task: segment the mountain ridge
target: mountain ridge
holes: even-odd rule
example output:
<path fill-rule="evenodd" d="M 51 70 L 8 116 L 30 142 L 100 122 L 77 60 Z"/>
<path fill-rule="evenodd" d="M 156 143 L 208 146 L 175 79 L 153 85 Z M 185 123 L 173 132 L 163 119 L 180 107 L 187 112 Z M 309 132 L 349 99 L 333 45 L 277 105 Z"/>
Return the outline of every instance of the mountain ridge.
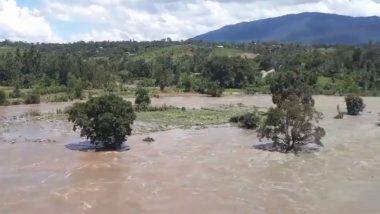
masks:
<path fill-rule="evenodd" d="M 193 40 L 198 40 L 213 42 L 250 42 L 254 41 L 271 42 L 296 43 L 317 44 L 355 44 L 368 43 L 369 41 L 380 42 L 380 17 L 376 16 L 360 17 L 354 17 L 345 15 L 311 12 L 304 12 L 306 13 L 292 14 L 247 22 L 248 21 L 225 26 L 219 29 L 194 37 Z"/>

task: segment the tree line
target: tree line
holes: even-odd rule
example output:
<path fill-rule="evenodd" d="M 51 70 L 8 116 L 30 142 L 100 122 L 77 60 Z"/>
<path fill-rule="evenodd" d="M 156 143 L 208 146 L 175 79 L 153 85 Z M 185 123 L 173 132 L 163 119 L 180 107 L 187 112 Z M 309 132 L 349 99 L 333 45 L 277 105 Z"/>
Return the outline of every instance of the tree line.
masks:
<path fill-rule="evenodd" d="M 7 51 L 0 50 L 0 85 L 24 88 L 61 86 L 72 87 L 79 84 L 84 88 L 102 88 L 111 90 L 118 83 L 137 83 L 141 86 L 156 86 L 163 90 L 170 85 L 182 88 L 186 91 L 194 91 L 216 95 L 224 88 L 250 88 L 258 92 L 270 92 L 272 77 L 262 78 L 261 71 L 267 71 L 273 69 L 277 72 L 296 71 L 308 76 L 314 93 L 323 94 L 338 94 L 359 93 L 367 95 L 379 95 L 380 87 L 380 46 L 372 44 L 360 46 L 305 46 L 290 44 L 258 43 L 242 44 L 223 44 L 226 54 L 221 56 L 213 54 L 219 44 L 187 41 L 183 42 L 166 41 L 140 42 L 129 41 L 123 42 L 80 42 L 69 44 L 36 44 L 4 42 L 0 43 L 0 48 L 5 46 Z M 244 54 L 238 55 L 228 54 L 229 49 L 243 53 L 256 54 L 256 57 L 247 58 Z"/>

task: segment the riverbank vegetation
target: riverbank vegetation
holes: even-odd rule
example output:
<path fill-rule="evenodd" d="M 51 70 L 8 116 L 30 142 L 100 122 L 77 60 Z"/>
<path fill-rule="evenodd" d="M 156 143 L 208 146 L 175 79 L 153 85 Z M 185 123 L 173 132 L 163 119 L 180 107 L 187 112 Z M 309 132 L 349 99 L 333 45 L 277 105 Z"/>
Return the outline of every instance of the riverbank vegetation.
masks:
<path fill-rule="evenodd" d="M 261 123 L 261 119 L 262 119 L 257 110 L 258 109 L 254 109 L 254 111 L 252 112 L 245 113 L 241 115 L 237 115 L 230 118 L 230 122 L 233 123 L 238 124 L 239 126 L 239 127 L 247 129 L 255 129 L 259 127 Z"/>
<path fill-rule="evenodd" d="M 300 71 L 312 81 L 312 94 L 343 95 L 351 94 L 376 96 L 380 94 L 380 46 L 372 44 L 360 46 L 308 46 L 261 43 L 239 44 L 219 44 L 187 41 L 179 42 L 165 40 L 149 42 L 80 42 L 69 44 L 33 44 L 18 42 L 1 42 L 0 47 L 5 47 L 6 52 L 0 52 L 0 84 L 8 100 L 7 104 L 24 103 L 26 96 L 31 93 L 41 95 L 41 102 L 54 102 L 88 98 L 92 95 L 99 96 L 106 93 L 112 93 L 122 96 L 134 96 L 133 88 L 137 86 L 153 88 L 157 93 L 165 93 L 174 89 L 180 92 L 198 92 L 217 97 L 222 95 L 223 91 L 237 91 L 250 94 L 259 93 L 270 93 L 270 87 L 274 73 L 290 71 Z"/>
<path fill-rule="evenodd" d="M 254 108 L 246 106 L 245 107 L 235 106 L 225 106 L 218 108 L 203 108 L 199 109 L 171 107 L 164 111 L 151 111 L 141 112 L 137 113 L 137 120 L 144 123 L 147 123 L 163 127 L 178 127 L 182 128 L 199 127 L 205 127 L 215 125 L 221 125 L 229 123 L 231 117 L 248 113 Z"/>
<path fill-rule="evenodd" d="M 229 124 L 232 117 L 238 117 L 241 115 L 259 114 L 261 118 L 265 113 L 266 109 L 258 109 L 254 106 L 234 105 L 228 105 L 211 108 L 192 108 L 178 107 L 166 105 L 160 106 L 150 106 L 143 111 L 135 111 L 136 117 L 135 123 L 131 126 L 133 130 L 133 134 L 144 134 L 153 132 L 162 131 L 178 128 L 186 129 L 189 128 L 205 128 L 209 127 Z M 22 116 L 23 120 L 19 121 L 57 121 L 55 122 L 66 120 L 69 116 L 70 106 L 64 109 L 59 109 L 55 112 L 39 112 L 38 114 L 32 113 L 28 113 Z"/>

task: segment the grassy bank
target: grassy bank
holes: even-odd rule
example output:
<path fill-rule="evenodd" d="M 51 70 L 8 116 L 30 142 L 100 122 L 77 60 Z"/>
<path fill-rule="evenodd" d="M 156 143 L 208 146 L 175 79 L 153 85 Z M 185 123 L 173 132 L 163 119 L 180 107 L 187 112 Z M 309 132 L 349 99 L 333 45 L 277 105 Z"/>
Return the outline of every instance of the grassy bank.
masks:
<path fill-rule="evenodd" d="M 162 131 L 178 128 L 205 128 L 211 126 L 227 124 L 231 117 L 255 111 L 253 106 L 230 105 L 217 108 L 188 109 L 182 108 L 169 108 L 164 111 L 136 112 L 137 118 L 134 124 L 134 134 Z M 67 116 L 62 108 L 55 113 L 42 113 L 38 111 L 33 111 L 27 112 L 20 116 L 27 120 L 50 121 L 59 121 L 66 120 Z"/>
<path fill-rule="evenodd" d="M 148 124 L 151 126 L 154 126 L 168 128 L 182 128 L 199 127 L 201 128 L 214 125 L 220 125 L 229 123 L 230 118 L 234 116 L 254 111 L 254 107 L 242 106 L 227 106 L 223 107 L 212 109 L 207 108 L 197 109 L 170 109 L 166 111 L 154 112 L 141 112 L 137 113 L 137 123 Z"/>

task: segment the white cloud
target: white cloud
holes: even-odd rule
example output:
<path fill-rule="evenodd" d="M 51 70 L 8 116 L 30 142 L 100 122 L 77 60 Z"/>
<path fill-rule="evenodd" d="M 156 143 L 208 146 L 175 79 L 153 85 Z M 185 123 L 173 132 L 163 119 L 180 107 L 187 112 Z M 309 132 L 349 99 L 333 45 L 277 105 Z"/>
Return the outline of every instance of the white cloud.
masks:
<path fill-rule="evenodd" d="M 59 20 L 64 21 L 88 22 L 91 21 L 98 22 L 105 21 L 106 17 L 110 15 L 105 7 L 101 4 L 92 4 L 84 5 L 68 4 L 67 2 L 51 1 L 48 5 L 47 11 Z M 100 3 L 100 0 L 96 1 Z"/>
<path fill-rule="evenodd" d="M 80 34 L 75 34 L 71 36 L 70 41 L 107 41 L 111 40 L 114 41 L 118 41 L 127 40 L 127 39 L 129 36 L 124 32 L 120 30 L 116 29 L 112 29 L 106 31 L 92 30 L 91 32 Z"/>
<path fill-rule="evenodd" d="M 20 7 L 17 5 L 15 0 L 0 0 L 0 39 L 5 39 L 21 41 L 42 42 L 42 41 L 47 42 L 59 41 L 59 39 L 53 32 L 49 24 L 46 20 L 40 13 L 40 11 L 23 7 Z"/>
<path fill-rule="evenodd" d="M 239 22 L 271 17 L 292 13 L 309 12 L 324 12 L 358 16 L 380 15 L 380 3 L 376 0 L 283 0 L 281 1 L 273 0 L 157 0 L 153 1 L 149 0 L 84 0 L 80 1 L 68 0 L 46 0 L 46 10 L 57 19 L 90 24 L 96 28 L 91 32 L 80 34 L 76 34 L 69 39 L 74 40 L 80 39 L 87 40 L 120 40 L 124 39 L 145 40 L 159 39 L 167 37 L 171 37 L 174 39 L 186 39 L 205 32 L 216 29 L 225 25 Z"/>
<path fill-rule="evenodd" d="M 52 40 L 56 39 L 47 21 L 55 22 L 66 22 L 65 29 L 72 24 L 85 26 L 91 30 L 87 32 L 65 32 L 65 41 L 86 40 L 150 40 L 168 37 L 175 39 L 186 39 L 221 27 L 225 25 L 294 13 L 307 12 L 323 12 L 357 16 L 363 16 L 380 15 L 380 0 L 374 0 L 41 0 L 43 4 L 39 11 L 17 7 L 14 0 L 0 0 L 0 27 L 4 30 L 0 30 L 0 35 L 10 35 L 14 38 L 33 40 Z M 4 5 L 12 9 L 1 9 Z"/>

